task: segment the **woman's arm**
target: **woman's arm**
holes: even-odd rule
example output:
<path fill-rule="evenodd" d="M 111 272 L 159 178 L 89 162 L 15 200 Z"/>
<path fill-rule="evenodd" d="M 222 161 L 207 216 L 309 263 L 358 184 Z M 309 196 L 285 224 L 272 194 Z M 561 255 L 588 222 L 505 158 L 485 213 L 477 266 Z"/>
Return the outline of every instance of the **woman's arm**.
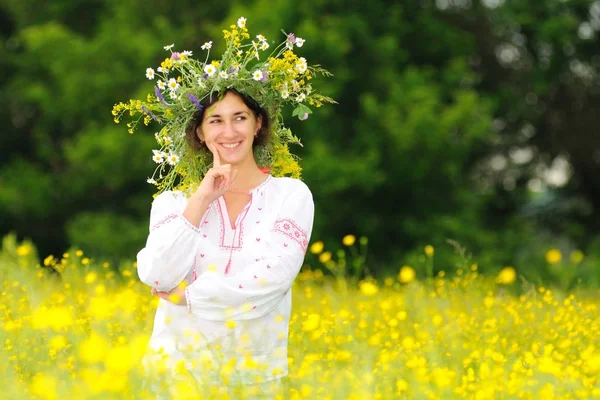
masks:
<path fill-rule="evenodd" d="M 258 318 L 273 309 L 284 297 L 290 288 L 302 265 L 312 229 L 314 214 L 314 206 L 311 192 L 302 182 L 296 181 L 293 189 L 283 201 L 275 223 L 268 235 L 259 239 L 266 241 L 265 258 L 250 265 L 241 273 L 230 276 L 224 276 L 215 272 L 206 272 L 185 289 L 188 307 L 191 313 L 208 320 L 249 319 Z"/>
<path fill-rule="evenodd" d="M 199 221 L 208 206 L 202 203 L 198 204 L 190 202 L 185 211 L 181 212 L 181 199 L 177 198 L 178 194 L 171 192 L 163 192 L 153 201 L 150 219 L 150 232 L 145 246 L 137 255 L 137 267 L 138 275 L 141 281 L 159 291 L 170 291 L 182 282 L 185 277 L 191 270 L 202 239 L 196 224 L 192 224 L 186 217 Z"/>

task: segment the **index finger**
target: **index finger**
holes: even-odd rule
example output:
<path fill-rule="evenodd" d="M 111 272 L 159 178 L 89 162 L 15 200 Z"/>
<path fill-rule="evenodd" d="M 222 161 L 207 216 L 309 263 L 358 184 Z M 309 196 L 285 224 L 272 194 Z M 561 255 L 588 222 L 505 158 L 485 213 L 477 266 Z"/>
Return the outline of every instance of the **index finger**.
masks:
<path fill-rule="evenodd" d="M 220 155 L 219 155 L 217 147 L 212 143 L 209 144 L 207 143 L 213 155 L 213 167 L 220 167 L 221 165 Z"/>

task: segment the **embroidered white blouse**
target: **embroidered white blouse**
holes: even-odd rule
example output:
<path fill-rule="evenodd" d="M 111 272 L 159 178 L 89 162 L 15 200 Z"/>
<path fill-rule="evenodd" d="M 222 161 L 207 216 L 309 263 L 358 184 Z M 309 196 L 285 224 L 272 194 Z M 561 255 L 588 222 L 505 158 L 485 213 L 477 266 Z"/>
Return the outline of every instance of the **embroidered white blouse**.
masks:
<path fill-rule="evenodd" d="M 237 217 L 235 227 L 231 226 L 225 201 L 221 196 L 210 205 L 198 226 L 193 226 L 182 214 L 189 200 L 181 192 L 165 192 L 156 197 L 152 205 L 150 221 L 150 231 L 146 245 L 137 255 L 137 268 L 140 281 L 161 291 L 170 291 L 183 281 L 187 283 L 188 307 L 180 306 L 161 299 L 156 312 L 150 347 L 168 355 L 171 361 L 184 360 L 188 369 L 201 382 L 210 375 L 205 371 L 207 355 L 213 368 L 227 362 L 233 363 L 234 373 L 245 383 L 254 383 L 278 378 L 288 374 L 287 350 L 288 330 L 291 307 L 291 286 L 302 265 L 312 229 L 314 213 L 314 206 L 311 192 L 302 181 L 289 178 L 275 178 L 269 175 L 263 183 L 250 192 L 250 200 Z"/>

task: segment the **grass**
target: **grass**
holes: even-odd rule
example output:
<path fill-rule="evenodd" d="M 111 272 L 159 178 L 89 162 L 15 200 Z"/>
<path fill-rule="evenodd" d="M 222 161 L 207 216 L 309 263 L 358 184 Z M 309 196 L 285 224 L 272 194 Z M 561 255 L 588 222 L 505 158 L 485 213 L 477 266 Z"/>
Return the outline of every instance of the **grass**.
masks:
<path fill-rule="evenodd" d="M 514 272 L 505 270 L 495 277 L 481 276 L 474 265 L 451 276 L 440 273 L 432 278 L 417 280 L 413 271 L 404 268 L 397 276 L 383 281 L 346 279 L 340 269 L 340 258 L 333 263 L 331 253 L 322 258 L 334 274 L 324 274 L 319 270 L 303 269 L 293 288 L 293 313 L 290 325 L 289 358 L 290 368 L 289 387 L 281 398 L 292 399 L 463 399 L 509 399 L 600 398 L 600 323 L 598 298 L 592 290 L 557 292 L 519 280 Z M 141 362 L 151 330 L 153 314 L 157 301 L 137 279 L 134 265 L 125 262 L 117 266 L 95 261 L 76 251 L 65 254 L 63 258 L 38 260 L 34 246 L 6 237 L 0 255 L 0 278 L 2 285 L 0 309 L 2 352 L 1 380 L 12 384 L 5 386 L 6 397 L 13 399 L 113 399 L 155 398 L 143 385 L 144 374 Z M 240 394 L 224 394 L 222 388 L 209 388 L 200 393 L 183 379 L 169 386 L 179 399 L 216 398 L 245 398 Z M 170 371 L 185 377 L 185 371 L 180 364 Z M 351 258 L 346 264 L 357 271 L 360 267 Z"/>

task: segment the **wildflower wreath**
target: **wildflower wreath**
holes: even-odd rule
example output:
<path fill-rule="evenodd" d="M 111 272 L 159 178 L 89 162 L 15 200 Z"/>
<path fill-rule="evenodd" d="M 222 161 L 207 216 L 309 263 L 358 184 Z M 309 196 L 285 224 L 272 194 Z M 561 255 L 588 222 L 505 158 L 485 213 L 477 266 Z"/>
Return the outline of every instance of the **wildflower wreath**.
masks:
<path fill-rule="evenodd" d="M 145 101 L 133 99 L 127 103 L 121 102 L 114 105 L 112 112 L 115 122 L 119 123 L 123 117 L 134 117 L 127 124 L 128 132 L 133 133 L 138 127 L 141 120 L 147 126 L 153 121 L 162 125 L 162 129 L 154 135 L 160 148 L 153 151 L 153 159 L 158 165 L 148 182 L 156 186 L 159 193 L 168 190 L 180 190 L 189 193 L 200 181 L 212 163 L 212 156 L 208 150 L 193 149 L 186 141 L 185 131 L 197 110 L 203 110 L 202 101 L 211 96 L 221 96 L 225 90 L 232 88 L 251 97 L 267 110 L 272 122 L 272 135 L 267 144 L 255 148 L 255 157 L 259 166 L 268 167 L 272 176 L 289 176 L 299 178 L 301 170 L 296 157 L 289 152 L 288 144 L 301 144 L 299 139 L 284 124 L 282 109 L 285 104 L 293 105 L 292 115 L 304 121 L 312 112 L 311 107 L 320 107 L 325 103 L 336 103 L 333 99 L 314 92 L 310 82 L 315 74 L 332 75 L 318 65 L 308 65 L 306 59 L 295 54 L 293 49 L 303 46 L 305 39 L 283 32 L 286 38 L 266 57 L 260 57 L 270 46 L 266 38 L 259 34 L 255 40 L 250 40 L 245 18 L 240 17 L 235 25 L 231 25 L 229 30 L 222 30 L 226 43 L 226 49 L 220 60 L 210 60 L 211 40 L 201 47 L 206 53 L 204 61 L 193 59 L 191 51 L 175 52 L 173 44 L 163 47 L 172 54 L 156 69 L 146 68 L 146 78 L 156 82 L 153 93 L 148 94 Z"/>

